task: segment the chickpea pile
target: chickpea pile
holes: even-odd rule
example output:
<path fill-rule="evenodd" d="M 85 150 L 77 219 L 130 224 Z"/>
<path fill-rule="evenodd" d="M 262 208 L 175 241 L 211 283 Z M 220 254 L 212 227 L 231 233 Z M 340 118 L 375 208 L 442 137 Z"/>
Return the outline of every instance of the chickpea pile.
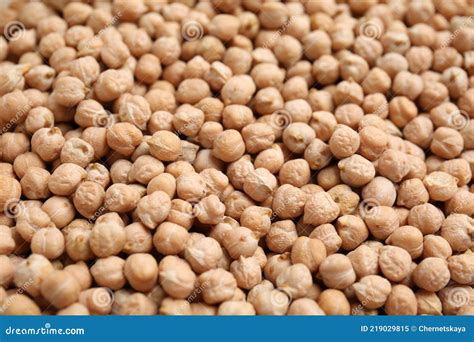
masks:
<path fill-rule="evenodd" d="M 13 0 L 0 13 L 0 156 L 0 313 L 8 315 L 428 315 L 474 315 L 474 302 L 474 4 L 473 0 L 345 0 L 266 1 L 262 0 L 98 0 L 82 1 L 55 0 L 33 1 Z"/>

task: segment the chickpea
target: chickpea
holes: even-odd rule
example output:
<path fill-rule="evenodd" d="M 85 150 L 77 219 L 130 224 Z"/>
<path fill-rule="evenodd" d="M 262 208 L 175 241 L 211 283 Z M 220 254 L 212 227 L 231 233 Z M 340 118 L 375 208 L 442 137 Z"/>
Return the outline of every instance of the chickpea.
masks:
<path fill-rule="evenodd" d="M 80 291 L 80 285 L 74 276 L 65 271 L 58 270 L 54 270 L 45 277 L 41 284 L 41 293 L 45 299 L 57 308 L 64 308 L 77 301 Z"/>
<path fill-rule="evenodd" d="M 417 304 L 416 297 L 412 290 L 408 287 L 404 285 L 399 284 L 392 287 L 392 291 L 388 297 L 384 307 L 386 312 L 390 315 L 415 315 L 417 312 Z"/>
<path fill-rule="evenodd" d="M 152 289 L 156 282 L 158 275 L 158 265 L 156 261 L 152 255 L 144 253 L 138 253 L 130 255 L 126 260 L 124 267 L 124 274 L 126 278 L 132 287 L 136 290 L 142 292 L 146 292 Z"/>

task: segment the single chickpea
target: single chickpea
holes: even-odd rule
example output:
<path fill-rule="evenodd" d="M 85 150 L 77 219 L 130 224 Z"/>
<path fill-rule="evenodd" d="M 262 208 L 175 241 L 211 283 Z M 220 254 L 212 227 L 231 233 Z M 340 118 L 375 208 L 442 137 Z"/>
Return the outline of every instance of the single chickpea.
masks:
<path fill-rule="evenodd" d="M 176 299 L 184 299 L 190 295 L 194 289 L 194 285 L 196 280 L 196 276 L 189 265 L 183 260 L 175 256 L 167 256 L 161 260 L 159 264 L 159 281 L 161 286 L 166 293 Z"/>
<path fill-rule="evenodd" d="M 356 276 L 350 260 L 347 256 L 340 254 L 336 253 L 328 256 L 321 264 L 319 269 L 319 273 L 325 285 L 331 288 L 338 289 L 344 289 L 353 284 L 356 280 Z"/>
<path fill-rule="evenodd" d="M 244 154 L 245 150 L 245 144 L 243 139 L 239 132 L 235 130 L 231 129 L 229 130 L 225 130 L 216 137 L 213 144 L 212 154 L 219 159 L 228 162 L 232 162 L 237 160 Z"/>
<path fill-rule="evenodd" d="M 453 251 L 459 252 L 463 252 L 472 247 L 472 239 L 470 239 L 470 235 L 472 235 L 474 225 L 471 218 L 464 214 L 458 214 L 454 213 L 449 215 L 443 222 L 441 226 L 441 236 L 448 241 Z"/>
<path fill-rule="evenodd" d="M 158 265 L 155 259 L 152 255 L 144 253 L 137 253 L 131 255 L 126 259 L 124 267 L 124 273 L 125 277 L 133 288 L 138 291 L 143 292 L 147 292 L 151 290 L 155 284 L 157 280 L 158 276 Z"/>
<path fill-rule="evenodd" d="M 346 250 L 352 250 L 359 246 L 360 244 L 368 238 L 369 232 L 365 223 L 360 217 L 352 215 L 345 215 L 338 218 L 336 223 L 336 227 L 338 234 L 341 238 L 342 242 L 342 248 Z"/>
<path fill-rule="evenodd" d="M 414 206 L 423 204 L 428 202 L 429 198 L 429 194 L 422 181 L 417 178 L 412 178 L 414 179 L 409 179 L 402 182 L 398 190 L 397 205 L 404 206 L 409 209 L 414 207 Z"/>
<path fill-rule="evenodd" d="M 291 218 L 295 218 L 303 214 L 305 204 L 307 195 L 300 189 L 290 184 L 284 184 L 276 190 L 273 198 L 272 207 L 273 212 L 279 217 L 283 219 Z"/>
<path fill-rule="evenodd" d="M 390 315 L 417 315 L 417 304 L 416 297 L 412 290 L 408 287 L 404 285 L 398 284 L 392 287 L 392 291 L 388 297 L 384 307 L 385 311 Z"/>
<path fill-rule="evenodd" d="M 65 247 L 65 242 L 64 237 L 60 230 L 56 228 L 42 228 L 37 231 L 33 236 L 31 243 L 31 249 L 33 253 L 39 254 L 43 255 L 49 259 L 55 259 L 63 254 Z"/>
<path fill-rule="evenodd" d="M 166 219 L 171 209 L 171 200 L 168 195 L 164 192 L 160 191 L 156 191 L 151 194 L 143 197 L 137 202 L 137 208 L 136 212 L 138 216 L 141 221 L 146 227 L 150 229 L 154 229 L 155 227 Z"/>
<path fill-rule="evenodd" d="M 304 207 L 304 223 L 311 224 L 316 226 L 321 224 L 328 223 L 336 219 L 340 211 L 339 207 L 328 193 L 324 192 L 317 192 L 319 193 L 312 194 L 307 200 Z"/>
<path fill-rule="evenodd" d="M 165 255 L 177 254 L 181 252 L 185 249 L 188 239 L 189 235 L 186 229 L 180 225 L 170 222 L 162 222 L 158 227 L 153 237 L 153 244 L 157 250 L 159 252 Z"/>
<path fill-rule="evenodd" d="M 234 228 L 226 234 L 226 238 L 224 241 L 224 247 L 233 259 L 237 259 L 241 256 L 248 257 L 252 256 L 255 252 L 257 248 L 258 241 L 251 230 L 245 227 L 238 227 Z"/>
<path fill-rule="evenodd" d="M 424 236 L 423 245 L 423 258 L 434 257 L 443 258 L 441 259 L 446 259 L 452 255 L 453 251 L 447 240 L 440 236 L 428 234 Z"/>
<path fill-rule="evenodd" d="M 357 132 L 348 127 L 344 125 L 338 125 L 329 140 L 329 145 L 331 152 L 336 158 L 340 159 L 348 157 L 352 155 L 356 152 L 359 147 L 360 143 L 360 138 Z"/>
<path fill-rule="evenodd" d="M 95 282 L 100 286 L 107 287 L 114 290 L 121 289 L 125 285 L 126 281 L 123 271 L 125 262 L 122 258 L 115 256 L 108 256 L 110 257 L 102 258 L 98 259 L 90 269 L 91 274 Z"/>
<path fill-rule="evenodd" d="M 271 174 L 267 169 L 263 168 L 259 168 L 249 173 L 246 177 L 243 184 L 243 189 L 252 199 L 256 201 L 261 202 L 271 196 L 277 187 L 277 182 L 276 177 Z"/>
<path fill-rule="evenodd" d="M 356 275 L 360 278 L 370 275 L 374 275 L 378 274 L 379 269 L 378 264 L 378 254 L 375 250 L 364 244 L 363 244 L 358 247 L 352 251 L 347 254 L 348 258 L 350 259 Z"/>
<path fill-rule="evenodd" d="M 441 171 L 434 171 L 425 176 L 423 180 L 423 183 L 427 190 L 429 194 L 430 199 L 438 201 L 446 201 L 453 197 L 458 190 L 457 185 L 457 179 L 448 173 Z"/>
<path fill-rule="evenodd" d="M 234 276 L 239 287 L 245 289 L 250 289 L 262 282 L 262 270 L 259 263 L 257 259 L 253 257 L 245 258 L 241 256 L 240 258 L 232 262 L 230 266 L 230 271 Z"/>
<path fill-rule="evenodd" d="M 326 315 L 350 315 L 351 310 L 349 301 L 343 292 L 339 290 L 335 289 L 327 289 L 322 291 L 317 301 L 317 303 Z"/>
<path fill-rule="evenodd" d="M 310 272 L 317 272 L 321 263 L 326 257 L 326 248 L 322 241 L 315 238 L 310 238 L 301 236 L 294 243 L 291 249 L 291 259 L 293 264 L 297 264 L 300 263 L 306 265 Z"/>
<path fill-rule="evenodd" d="M 402 280 L 407 277 L 410 272 L 411 260 L 412 259 L 409 253 L 404 249 L 399 247 L 393 246 L 385 246 L 381 248 L 379 256 L 379 266 L 384 276 L 391 281 L 398 282 Z"/>
<path fill-rule="evenodd" d="M 116 255 L 122 250 L 126 242 L 126 235 L 124 227 L 112 222 L 106 222 L 102 223 L 96 223 L 92 229 L 90 236 L 89 244 L 92 251 L 97 257 L 106 257 Z"/>
<path fill-rule="evenodd" d="M 433 135 L 433 139 L 430 145 L 431 151 L 436 155 L 442 158 L 451 159 L 456 157 L 462 152 L 464 144 L 463 139 L 460 133 L 452 128 L 444 127 L 440 127 L 435 130 Z"/>
<path fill-rule="evenodd" d="M 80 292 L 80 285 L 74 276 L 66 271 L 54 270 L 45 277 L 41 284 L 41 293 L 45 299 L 58 309 L 67 307 L 78 300 Z"/>
<path fill-rule="evenodd" d="M 202 273 L 198 278 L 198 284 L 202 290 L 202 294 L 204 302 L 208 304 L 217 304 L 223 302 L 232 298 L 237 288 L 237 282 L 232 273 L 220 268 L 215 269 Z"/>
<path fill-rule="evenodd" d="M 184 257 L 188 262 L 194 271 L 199 274 L 214 268 L 218 268 L 219 261 L 223 256 L 223 252 L 222 248 L 216 240 L 210 237 L 206 237 L 199 235 L 195 235 L 191 234 L 184 250 Z"/>
<path fill-rule="evenodd" d="M 421 288 L 428 291 L 436 292 L 440 290 L 446 286 L 451 278 L 450 273 L 447 262 L 441 258 L 429 257 L 424 259 L 418 264 L 413 273 L 413 279 L 416 285 Z"/>

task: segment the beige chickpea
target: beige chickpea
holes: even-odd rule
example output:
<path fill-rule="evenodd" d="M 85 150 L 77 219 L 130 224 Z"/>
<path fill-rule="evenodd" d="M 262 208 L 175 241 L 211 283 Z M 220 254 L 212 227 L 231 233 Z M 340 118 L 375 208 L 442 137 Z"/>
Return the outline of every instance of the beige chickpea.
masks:
<path fill-rule="evenodd" d="M 348 157 L 352 155 L 356 152 L 359 147 L 360 143 L 360 139 L 359 135 L 355 131 L 345 125 L 341 125 L 337 126 L 334 132 L 331 136 L 329 140 L 329 145 L 331 152 L 335 157 L 339 159 Z"/>
<path fill-rule="evenodd" d="M 227 173 L 229 180 L 236 189 L 242 189 L 245 179 L 249 173 L 255 169 L 253 163 L 252 165 L 251 159 L 249 155 L 244 155 L 244 156 L 233 162 L 229 165 L 227 169 Z"/>
<path fill-rule="evenodd" d="M 239 287 L 245 289 L 250 289 L 262 282 L 262 270 L 259 263 L 257 259 L 253 257 L 245 258 L 241 256 L 240 258 L 232 262 L 230 266 L 230 271 L 234 276 Z"/>
<path fill-rule="evenodd" d="M 41 284 L 41 293 L 45 299 L 57 308 L 64 308 L 77 301 L 80 291 L 80 285 L 73 275 L 65 271 L 56 270 L 49 273 L 44 279 Z"/>
<path fill-rule="evenodd" d="M 15 250 L 16 244 L 15 240 L 13 238 L 12 233 L 10 229 L 10 227 L 4 225 L 0 225 L 0 234 L 1 238 L 0 247 L 0 255 L 8 255 Z"/>
<path fill-rule="evenodd" d="M 392 287 L 392 291 L 388 297 L 384 307 L 385 311 L 390 315 L 417 315 L 417 304 L 416 297 L 412 290 L 408 287 L 404 285 L 399 284 Z"/>
<path fill-rule="evenodd" d="M 457 179 L 448 173 L 441 171 L 434 171 L 429 174 L 424 178 L 423 183 L 427 190 L 429 194 L 430 199 L 440 201 L 446 201 L 453 197 L 458 190 L 457 185 Z"/>
<path fill-rule="evenodd" d="M 399 247 L 393 246 L 385 246 L 381 248 L 379 258 L 379 266 L 384 276 L 388 279 L 392 281 L 398 282 L 404 279 L 410 272 L 411 258 L 410 254 L 404 249 Z"/>
<path fill-rule="evenodd" d="M 275 176 L 270 173 L 267 169 L 263 168 L 259 168 L 249 173 L 246 177 L 243 184 L 243 190 L 254 200 L 259 202 L 263 201 L 273 194 L 274 191 L 277 187 L 277 181 Z"/>
<path fill-rule="evenodd" d="M 237 160 L 244 154 L 245 150 L 245 144 L 243 139 L 239 132 L 235 130 L 231 129 L 229 130 L 225 130 L 217 136 L 215 140 L 213 145 L 212 154 L 216 157 L 226 162 L 232 162 Z"/>
<path fill-rule="evenodd" d="M 351 310 L 350 308 L 350 304 L 343 291 L 335 289 L 327 289 L 322 291 L 317 301 L 318 304 L 325 313 L 327 315 L 350 315 Z"/>
<path fill-rule="evenodd" d="M 330 149 L 328 145 L 321 140 L 316 138 L 312 140 L 312 141 L 306 148 L 304 152 L 304 159 L 308 162 L 311 169 L 314 170 L 314 169 L 318 170 L 323 168 L 328 165 L 332 158 L 332 154 Z"/>
<path fill-rule="evenodd" d="M 319 273 L 325 285 L 330 288 L 339 289 L 344 289 L 346 288 L 355 282 L 356 276 L 350 260 L 347 256 L 340 254 L 336 253 L 328 256 L 321 264 L 319 269 Z"/>
<path fill-rule="evenodd" d="M 319 193 L 312 194 L 307 200 L 304 207 L 304 223 L 312 224 L 316 226 L 321 224 L 328 223 L 336 219 L 340 211 L 339 207 L 328 193 L 324 192 L 317 192 Z"/>
<path fill-rule="evenodd" d="M 346 255 L 350 259 L 356 275 L 360 278 L 370 275 L 376 275 L 379 269 L 378 264 L 378 254 L 376 251 L 365 244 L 364 243 Z"/>
<path fill-rule="evenodd" d="M 423 236 L 419 229 L 413 226 L 405 225 L 395 229 L 393 233 L 387 238 L 386 243 L 396 246 L 400 247 L 408 251 L 412 258 L 415 259 L 421 255 L 423 251 Z"/>
<path fill-rule="evenodd" d="M 450 273 L 447 262 L 441 258 L 429 257 L 419 263 L 415 269 L 413 273 L 413 279 L 416 285 L 421 288 L 425 290 L 434 292 L 438 291 L 443 288 L 447 285 L 450 279 Z"/>
<path fill-rule="evenodd" d="M 158 131 L 153 135 L 152 139 L 147 142 L 150 147 L 150 153 L 155 157 L 160 160 L 165 161 L 174 161 L 180 156 L 181 150 L 181 145 L 179 137 L 171 132 L 165 131 Z"/>
<path fill-rule="evenodd" d="M 159 225 L 153 237 L 153 243 L 156 249 L 161 253 L 165 255 L 177 254 L 181 252 L 185 249 L 188 238 L 188 234 L 187 230 L 183 227 L 177 224 L 170 222 L 164 222 Z"/>
<path fill-rule="evenodd" d="M 106 222 L 102 223 L 96 223 L 91 231 L 90 240 L 89 244 L 92 251 L 96 256 L 101 257 L 106 257 L 116 255 L 121 251 L 125 244 L 126 240 L 126 234 L 123 226 L 118 225 L 111 222 L 109 223 Z"/>
<path fill-rule="evenodd" d="M 375 169 L 373 165 L 370 161 L 359 155 L 355 154 L 338 162 L 338 167 L 340 171 L 341 180 L 345 183 L 352 186 L 357 187 L 363 186 L 369 182 L 374 178 L 375 174 Z"/>
<path fill-rule="evenodd" d="M 417 205 L 420 205 L 428 202 L 429 198 L 429 194 L 421 180 L 417 178 L 413 178 L 402 182 L 398 190 L 397 205 L 404 206 L 408 208 L 411 208 Z"/>
<path fill-rule="evenodd" d="M 74 218 L 76 213 L 74 206 L 71 200 L 66 197 L 54 196 L 46 200 L 40 208 L 50 217 L 51 221 L 55 224 L 57 228 L 61 228 L 65 226 L 71 222 Z"/>
<path fill-rule="evenodd" d="M 431 151 L 436 155 L 443 158 L 450 159 L 457 157 L 462 151 L 464 143 L 461 134 L 457 131 L 451 128 L 445 127 L 440 127 L 435 130 L 433 135 L 433 139 L 430 146 Z"/>
<path fill-rule="evenodd" d="M 164 172 L 164 166 L 162 162 L 148 155 L 142 155 L 136 159 L 128 172 L 128 178 L 130 182 L 137 181 L 142 184 L 147 185 L 155 177 L 159 175 Z"/>
<path fill-rule="evenodd" d="M 436 257 L 446 259 L 452 255 L 452 249 L 448 242 L 443 238 L 441 236 L 429 234 L 429 235 L 424 236 L 423 245 L 423 257 L 425 258 L 432 257 Z"/>
<path fill-rule="evenodd" d="M 29 294 L 34 297 L 38 296 L 40 294 L 41 284 L 47 275 L 54 270 L 52 264 L 47 258 L 42 255 L 37 254 L 33 254 L 16 265 L 13 279 L 16 286 L 22 288 Z"/>
<path fill-rule="evenodd" d="M 469 161 L 462 158 L 457 158 L 455 159 L 447 160 L 442 163 L 438 171 L 446 172 L 455 177 L 457 181 L 457 185 L 461 187 L 469 183 L 472 178 L 472 172 L 469 163 Z"/>
<path fill-rule="evenodd" d="M 147 253 L 151 251 L 153 247 L 152 239 L 152 235 L 149 229 L 140 223 L 136 222 L 126 226 L 124 230 L 126 235 L 126 242 L 123 248 L 123 252 L 128 254 L 141 253 Z"/>
<path fill-rule="evenodd" d="M 40 128 L 33 134 L 31 142 L 33 152 L 37 153 L 44 161 L 51 161 L 55 159 L 59 156 L 61 150 L 65 142 L 65 140 L 61 132 L 56 126 L 52 128 Z"/>
<path fill-rule="evenodd" d="M 312 277 L 310 271 L 304 264 L 298 263 L 290 266 L 284 269 L 278 276 L 276 280 L 278 288 L 288 294 L 293 298 L 299 298 L 304 297 L 309 290 L 312 285 Z"/>
<path fill-rule="evenodd" d="M 448 241 L 453 251 L 460 252 L 464 252 L 472 246 L 472 239 L 470 239 L 470 235 L 472 235 L 473 229 L 473 224 L 472 219 L 468 216 L 464 214 L 450 214 L 444 221 L 441 227 L 441 236 Z"/>
<path fill-rule="evenodd" d="M 198 284 L 202 290 L 202 294 L 204 302 L 208 304 L 215 304 L 223 302 L 232 298 L 237 288 L 237 284 L 235 279 L 233 275 L 229 272 L 220 268 L 215 269 L 202 273 L 198 278 Z"/>
<path fill-rule="evenodd" d="M 360 302 L 366 307 L 370 309 L 375 309 L 383 306 L 385 303 L 390 293 L 392 288 L 390 282 L 386 279 L 380 276 L 376 275 L 369 275 L 360 279 L 360 281 L 354 284 L 355 293 Z"/>
<path fill-rule="evenodd" d="M 8 303 L 13 303 L 10 305 L 5 305 L 5 309 L 2 310 L 2 314 L 7 315 L 41 315 L 41 310 L 39 306 L 31 299 L 27 296 L 22 294 L 15 293 L 6 297 L 5 302 Z"/>
<path fill-rule="evenodd" d="M 291 249 L 291 259 L 293 264 L 300 263 L 306 265 L 308 269 L 312 272 L 317 272 L 321 263 L 326 257 L 326 248 L 322 241 L 314 238 L 303 237 L 299 237 L 294 243 Z"/>
<path fill-rule="evenodd" d="M 107 189 L 105 194 L 104 205 L 110 210 L 121 213 L 130 211 L 135 209 L 140 199 L 140 195 L 138 191 L 134 188 L 126 184 L 117 183 L 112 185 Z"/>
<path fill-rule="evenodd" d="M 218 315 L 232 315 L 230 316 L 241 315 L 248 316 L 255 315 L 256 313 L 255 309 L 251 303 L 240 301 L 226 301 L 222 303 L 221 303 L 218 309 L 217 314 Z"/>
<path fill-rule="evenodd" d="M 377 165 L 377 171 L 383 176 L 389 179 L 394 182 L 398 182 L 402 180 L 406 176 L 410 170 L 409 160 L 406 154 L 402 152 L 396 150 L 390 149 L 386 149 L 381 155 L 378 160 Z"/>
<path fill-rule="evenodd" d="M 279 172 L 278 178 L 281 184 L 290 184 L 297 187 L 300 187 L 308 183 L 311 177 L 311 172 L 309 164 L 305 159 L 300 158 L 296 159 L 289 160 L 283 164 Z"/>
<path fill-rule="evenodd" d="M 339 236 L 341 237 L 342 243 L 341 247 L 346 250 L 353 250 L 368 238 L 369 232 L 365 223 L 360 217 L 352 215 L 345 215 L 340 217 L 339 217 L 336 223 L 336 228 Z"/>
<path fill-rule="evenodd" d="M 420 289 L 415 294 L 417 301 L 417 313 L 421 315 L 442 315 L 442 304 L 439 298 L 436 293 L 435 293 Z"/>
<path fill-rule="evenodd" d="M 60 230 L 56 228 L 42 228 L 37 231 L 33 236 L 31 242 L 31 248 L 33 253 L 39 254 L 43 255 L 49 259 L 55 259 L 63 254 L 65 248 L 65 244 L 64 237 Z"/>
<path fill-rule="evenodd" d="M 287 314 L 290 315 L 325 315 L 324 311 L 321 308 L 313 299 L 307 298 L 300 298 L 295 300 L 291 303 Z"/>
<path fill-rule="evenodd" d="M 342 243 L 342 240 L 337 233 L 335 227 L 331 224 L 323 224 L 318 226 L 310 233 L 309 238 L 316 238 L 322 241 L 325 246 L 328 255 L 333 254 L 338 251 Z"/>
<path fill-rule="evenodd" d="M 319 171 L 316 177 L 317 182 L 319 186 L 320 186 L 326 191 L 334 187 L 342 182 L 341 179 L 339 170 L 337 166 L 338 165 L 329 165 Z"/>
<path fill-rule="evenodd" d="M 102 258 L 98 259 L 90 269 L 91 274 L 95 282 L 100 286 L 107 287 L 114 290 L 122 288 L 125 285 L 126 281 L 123 271 L 125 263 L 125 261 L 119 257 L 115 256 L 108 256 L 110 257 Z"/>
<path fill-rule="evenodd" d="M 285 220 L 281 221 L 278 221 L 272 224 L 268 233 L 266 236 L 266 241 L 268 248 L 274 252 L 278 253 L 282 253 L 290 250 L 292 246 L 296 241 L 298 237 L 295 224 L 290 220 Z"/>
<path fill-rule="evenodd" d="M 242 137 L 244 140 L 247 152 L 254 154 L 259 152 L 265 149 L 270 147 L 273 143 L 275 139 L 275 135 L 271 126 L 267 124 L 263 123 L 251 123 L 242 129 Z"/>
<path fill-rule="evenodd" d="M 189 296 L 194 289 L 194 285 L 196 280 L 196 276 L 186 261 L 174 256 L 167 256 L 161 260 L 159 266 L 159 281 L 161 286 L 166 293 L 176 299 L 183 299 Z"/>
<path fill-rule="evenodd" d="M 77 187 L 87 175 L 87 172 L 81 167 L 75 164 L 71 163 L 64 163 L 57 167 L 49 178 L 48 183 L 49 190 L 53 193 L 57 195 L 67 196 L 73 194 Z"/>
<path fill-rule="evenodd" d="M 137 206 L 137 210 L 136 212 L 142 223 L 147 227 L 153 230 L 155 227 L 166 219 L 171 209 L 171 201 L 169 197 L 165 192 L 160 191 L 156 191 L 151 194 L 143 197 L 138 201 Z"/>
<path fill-rule="evenodd" d="M 192 268 L 197 273 L 201 273 L 217 267 L 221 258 L 223 257 L 223 251 L 217 240 L 210 237 L 206 237 L 199 235 L 191 234 L 184 249 L 184 256 Z"/>
<path fill-rule="evenodd" d="M 272 205 L 272 209 L 275 214 L 282 219 L 295 218 L 303 214 L 304 208 L 306 201 L 307 196 L 302 190 L 290 184 L 282 184 L 275 192 L 273 198 Z"/>
<path fill-rule="evenodd" d="M 129 123 L 125 122 L 115 124 L 107 130 L 107 143 L 109 147 L 118 152 L 122 154 L 127 156 L 132 154 L 135 148 L 135 147 L 139 145 L 143 137 L 143 135 L 140 130 L 133 125 Z"/>
<path fill-rule="evenodd" d="M 136 290 L 142 292 L 146 292 L 152 289 L 156 282 L 158 277 L 158 265 L 155 259 L 152 255 L 144 253 L 131 254 L 126 260 L 124 267 L 124 274 L 126 278 L 132 287 Z"/>
<path fill-rule="evenodd" d="M 254 82 L 250 76 L 246 75 L 237 75 L 232 77 L 226 82 L 221 91 L 221 97 L 225 105 L 232 104 L 239 104 L 244 105 L 248 103 L 256 90 L 256 86 Z"/>
<path fill-rule="evenodd" d="M 236 227 L 227 233 L 224 242 L 224 247 L 233 259 L 237 259 L 241 256 L 248 257 L 252 256 L 255 252 L 257 248 L 258 241 L 251 230 L 245 227 Z"/>
<path fill-rule="evenodd" d="M 283 143 L 287 146 L 289 150 L 295 153 L 302 153 L 311 142 L 315 139 L 316 135 L 313 128 L 305 123 L 297 122 L 291 124 L 284 129 L 283 136 Z"/>
<path fill-rule="evenodd" d="M 188 173 L 181 175 L 176 179 L 176 183 L 177 195 L 182 199 L 190 201 L 197 201 L 204 197 L 207 193 L 207 189 L 205 179 L 200 174 L 192 172 L 194 173 Z"/>
<path fill-rule="evenodd" d="M 49 196 L 50 192 L 48 186 L 49 180 L 51 176 L 48 171 L 42 168 L 33 166 L 28 168 L 28 169 L 22 178 L 20 182 L 22 190 L 23 195 L 32 200 L 46 198 Z"/>

